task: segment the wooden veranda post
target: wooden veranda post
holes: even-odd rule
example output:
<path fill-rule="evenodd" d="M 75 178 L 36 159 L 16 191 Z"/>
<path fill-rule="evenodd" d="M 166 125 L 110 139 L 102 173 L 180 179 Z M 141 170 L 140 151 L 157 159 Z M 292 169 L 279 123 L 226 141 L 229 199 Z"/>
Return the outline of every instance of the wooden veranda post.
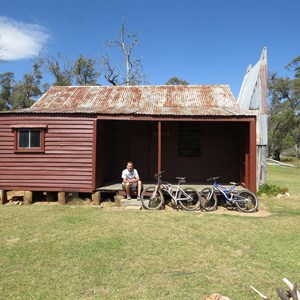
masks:
<path fill-rule="evenodd" d="M 257 121 L 253 120 L 251 121 L 250 122 L 250 126 L 249 131 L 250 129 L 249 138 L 249 190 L 250 190 L 255 193 L 256 193 L 256 146 L 256 122 Z"/>
<path fill-rule="evenodd" d="M 161 121 L 158 121 L 158 164 L 157 169 L 159 173 L 161 170 Z"/>

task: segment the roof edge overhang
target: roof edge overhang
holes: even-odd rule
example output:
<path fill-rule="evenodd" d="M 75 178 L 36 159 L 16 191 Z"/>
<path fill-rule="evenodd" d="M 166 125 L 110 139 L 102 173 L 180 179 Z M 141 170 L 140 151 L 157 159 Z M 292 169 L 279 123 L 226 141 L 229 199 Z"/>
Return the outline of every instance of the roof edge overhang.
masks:
<path fill-rule="evenodd" d="M 249 113 L 249 115 L 192 115 L 153 115 L 131 114 L 100 114 L 94 113 L 72 112 L 46 112 L 38 111 L 40 112 L 32 111 L 6 111 L 4 112 L 0 112 L 0 115 L 13 116 L 18 117 L 28 115 L 40 115 L 50 117 L 50 116 L 61 117 L 80 117 L 91 118 L 101 120 L 119 120 L 142 121 L 178 121 L 182 120 L 197 121 L 248 121 L 256 119 L 256 115 Z"/>
<path fill-rule="evenodd" d="M 113 115 L 109 116 L 105 115 L 98 115 L 96 120 L 108 120 L 141 121 L 209 121 L 229 121 L 227 122 L 232 121 L 247 122 L 251 121 L 256 120 L 256 116 L 255 115 L 247 116 L 171 116 L 167 115 L 163 116 L 164 115 L 158 116 L 154 116 L 142 115 L 144 116 L 138 115 L 140 116 L 134 115 L 125 115 L 119 116 Z"/>

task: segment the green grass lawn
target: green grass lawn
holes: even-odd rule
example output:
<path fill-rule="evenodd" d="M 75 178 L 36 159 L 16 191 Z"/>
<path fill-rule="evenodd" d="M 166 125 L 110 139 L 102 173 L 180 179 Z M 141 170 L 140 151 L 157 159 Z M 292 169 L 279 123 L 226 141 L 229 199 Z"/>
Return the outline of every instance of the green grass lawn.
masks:
<path fill-rule="evenodd" d="M 263 204 L 267 206 L 276 200 L 276 205 L 269 206 L 275 213 L 269 217 L 255 218 L 248 215 L 242 216 L 181 212 L 110 210 L 80 206 L 0 206 L 1 221 L 0 242 L 0 299 L 200 299 L 215 292 L 229 296 L 233 299 L 259 299 L 248 285 L 252 285 L 270 297 L 275 297 L 276 288 L 283 285 L 281 278 L 286 277 L 295 282 L 300 282 L 299 238 L 300 224 L 300 202 L 293 199 L 291 208 L 284 199 L 265 199 Z"/>
<path fill-rule="evenodd" d="M 48 206 L 44 205 L 18 206 L 5 205 L 0 207 L 0 299 L 200 299 L 213 293 L 219 293 L 230 297 L 235 300 L 260 299 L 248 286 L 253 286 L 272 299 L 277 299 L 276 288 L 285 287 L 281 279 L 286 277 L 293 282 L 300 284 L 300 261 L 299 257 L 300 241 L 300 197 L 282 198 L 265 198 L 260 199 L 262 206 L 271 211 L 273 215 L 266 217 L 253 217 L 249 214 L 231 215 L 197 212 L 142 211 L 115 209 L 104 209 L 88 206 Z M 277 183 L 290 189 L 291 194 L 299 194 L 299 168 L 278 168 L 268 167 L 268 179 L 271 184 Z"/>
<path fill-rule="evenodd" d="M 290 164 L 294 164 L 295 168 L 283 166 L 267 166 L 267 179 L 268 183 L 277 185 L 283 187 L 287 187 L 292 195 L 299 195 L 300 197 L 300 159 L 298 159 L 290 157 L 283 157 L 281 161 Z"/>

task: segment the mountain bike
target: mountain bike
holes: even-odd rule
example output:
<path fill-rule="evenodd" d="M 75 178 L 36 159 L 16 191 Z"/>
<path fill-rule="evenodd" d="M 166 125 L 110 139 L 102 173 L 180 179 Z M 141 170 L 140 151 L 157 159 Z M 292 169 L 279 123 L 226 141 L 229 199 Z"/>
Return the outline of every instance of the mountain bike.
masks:
<path fill-rule="evenodd" d="M 218 200 L 217 197 L 217 193 L 224 196 L 225 200 L 225 205 L 235 207 L 240 211 L 249 213 L 257 210 L 259 205 L 257 197 L 253 193 L 248 190 L 236 190 L 236 187 L 240 185 L 239 183 L 231 182 L 231 187 L 226 187 L 219 185 L 217 181 L 222 177 L 219 176 L 217 177 L 213 177 L 206 180 L 209 181 L 213 181 L 213 186 L 204 188 L 200 193 L 200 202 L 201 208 L 207 211 L 212 211 L 216 209 Z"/>
<path fill-rule="evenodd" d="M 141 195 L 141 199 L 142 205 L 145 209 L 153 210 L 157 210 L 163 207 L 165 202 L 164 199 L 164 193 L 170 195 L 172 204 L 174 206 L 178 209 L 180 207 L 185 210 L 192 211 L 197 210 L 200 206 L 200 196 L 198 191 L 192 187 L 181 188 L 180 184 L 185 182 L 185 177 L 176 177 L 178 184 L 174 185 L 165 181 L 162 181 L 162 175 L 165 171 L 162 171 L 154 175 L 158 183 L 154 186 L 150 186 L 144 189 Z"/>

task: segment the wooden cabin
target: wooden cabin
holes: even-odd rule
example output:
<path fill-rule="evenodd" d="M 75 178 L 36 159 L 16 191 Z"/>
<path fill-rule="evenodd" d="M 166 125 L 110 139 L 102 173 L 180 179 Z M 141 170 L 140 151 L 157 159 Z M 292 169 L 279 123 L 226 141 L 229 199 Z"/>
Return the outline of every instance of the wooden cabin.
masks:
<path fill-rule="evenodd" d="M 21 110 L 1 112 L 0 117 L 0 189 L 4 200 L 4 191 L 15 190 L 53 192 L 82 192 L 93 193 L 110 182 L 121 183 L 121 172 L 129 160 L 133 161 L 144 182 L 153 182 L 155 173 L 159 170 L 165 170 L 165 179 L 172 181 L 178 176 L 186 176 L 188 183 L 204 183 L 208 177 L 222 175 L 225 181 L 239 181 L 255 193 L 256 187 L 256 116 L 249 111 L 243 111 L 238 105 L 228 85 L 190 85 L 186 86 L 65 86 L 61 87 L 53 86 L 30 108 Z"/>

